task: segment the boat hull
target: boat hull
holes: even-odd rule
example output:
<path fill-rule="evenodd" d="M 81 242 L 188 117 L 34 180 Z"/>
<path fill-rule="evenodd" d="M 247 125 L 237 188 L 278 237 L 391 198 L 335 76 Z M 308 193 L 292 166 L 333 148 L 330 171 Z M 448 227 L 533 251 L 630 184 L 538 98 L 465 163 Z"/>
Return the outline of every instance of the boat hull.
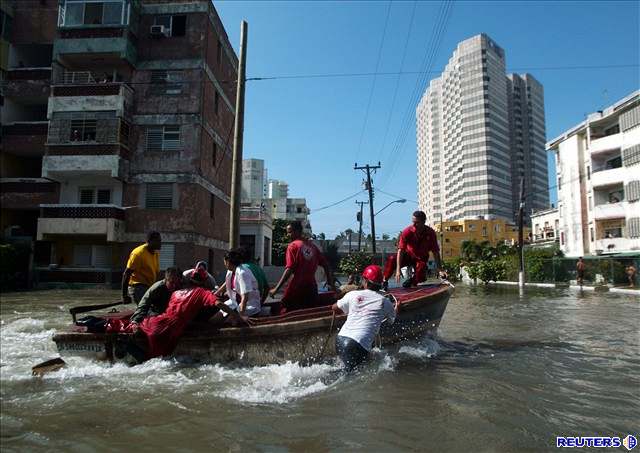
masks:
<path fill-rule="evenodd" d="M 286 316 L 268 320 L 251 327 L 214 329 L 200 326 L 188 330 L 180 340 L 174 352 L 173 356 L 189 356 L 192 360 L 210 363 L 225 363 L 232 362 L 254 366 L 290 362 L 313 363 L 335 356 L 335 338 L 347 315 L 333 315 L 329 307 L 319 307 L 290 313 Z M 400 302 L 401 309 L 393 325 L 382 324 L 378 341 L 382 346 L 435 334 L 454 288 L 449 285 L 441 285 L 431 291 L 415 290 L 417 294 L 413 298 L 410 290 L 397 290 L 393 293 Z M 121 334 L 98 334 L 67 332 L 54 335 L 54 340 L 62 356 L 74 356 L 113 361 L 124 359 L 118 350 L 119 344 L 128 336 Z"/>

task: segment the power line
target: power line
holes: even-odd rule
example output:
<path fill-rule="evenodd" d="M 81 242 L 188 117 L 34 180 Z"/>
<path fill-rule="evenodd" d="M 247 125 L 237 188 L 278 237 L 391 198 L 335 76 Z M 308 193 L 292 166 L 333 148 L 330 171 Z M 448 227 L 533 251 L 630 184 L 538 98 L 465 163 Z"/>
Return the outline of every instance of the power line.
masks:
<path fill-rule="evenodd" d="M 355 160 L 357 163 L 365 132 L 368 121 L 369 113 L 377 80 L 377 76 L 374 76 L 373 82 L 370 91 L 363 124 L 356 154 Z M 392 0 L 390 0 L 388 3 L 385 22 L 383 29 L 382 37 L 378 51 L 375 71 L 378 72 L 381 59 L 381 56 L 384 45 L 388 23 L 390 15 Z"/>
<path fill-rule="evenodd" d="M 386 126 L 385 131 L 381 145 L 378 154 L 378 160 L 380 160 L 383 150 L 385 146 L 393 115 L 393 111 L 395 106 L 400 80 L 400 74 L 398 74 L 396 80 L 395 86 Z M 409 41 L 411 33 L 413 26 L 416 8 L 417 4 L 417 0 L 414 0 L 411 16 L 406 38 L 405 40 L 403 52 L 400 65 L 400 71 L 402 72 L 406 56 Z"/>
<path fill-rule="evenodd" d="M 445 69 L 440 70 L 420 71 L 372 72 L 336 73 L 312 74 L 296 74 L 254 77 L 247 78 L 246 81 L 262 81 L 292 79 L 334 78 L 364 77 L 379 76 L 413 75 L 436 74 L 441 74 Z M 640 64 L 609 64 L 607 65 L 568 65 L 564 66 L 558 65 L 554 66 L 520 67 L 508 68 L 506 72 L 534 71 L 569 70 L 604 69 L 627 68 L 635 68 L 640 67 Z M 235 83 L 236 81 L 219 81 L 219 83 Z M 136 84 L 150 84 L 150 82 L 139 82 Z M 185 82 L 170 82 L 173 84 L 183 83 Z"/>
<path fill-rule="evenodd" d="M 377 187 L 376 191 L 391 197 L 398 199 L 405 199 L 405 200 L 413 203 L 418 204 L 418 202 L 414 200 L 401 196 L 395 195 L 384 191 L 378 188 Z"/>
<path fill-rule="evenodd" d="M 347 201 L 359 195 L 364 192 L 364 190 L 360 190 L 360 191 L 341 200 L 319 208 L 310 210 L 312 214 L 332 207 Z"/>

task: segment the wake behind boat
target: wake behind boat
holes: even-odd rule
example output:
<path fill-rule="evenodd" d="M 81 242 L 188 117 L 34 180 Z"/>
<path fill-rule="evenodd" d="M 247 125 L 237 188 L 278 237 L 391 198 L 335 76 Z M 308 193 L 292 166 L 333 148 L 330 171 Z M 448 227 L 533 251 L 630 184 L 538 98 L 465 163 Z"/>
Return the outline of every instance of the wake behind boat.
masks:
<path fill-rule="evenodd" d="M 330 304 L 335 301 L 335 293 L 324 293 L 318 296 L 321 306 L 293 311 L 280 316 L 253 318 L 254 324 L 250 327 L 216 327 L 204 324 L 193 324 L 187 329 L 175 348 L 173 356 L 187 356 L 194 360 L 209 363 L 222 363 L 235 362 L 251 366 L 289 362 L 316 362 L 336 355 L 334 341 L 339 329 L 345 322 L 347 315 L 333 315 Z M 395 324 L 389 325 L 383 324 L 380 330 L 380 342 L 382 346 L 435 334 L 446 309 L 447 303 L 454 289 L 449 283 L 411 288 L 395 288 L 388 291 L 399 303 L 400 308 Z M 62 357 L 76 356 L 112 362 L 128 360 L 122 345 L 130 338 L 130 334 L 88 333 L 86 327 L 73 325 L 66 331 L 55 334 L 53 338 Z M 103 315 L 105 319 L 127 320 L 131 315 L 131 310 Z"/>

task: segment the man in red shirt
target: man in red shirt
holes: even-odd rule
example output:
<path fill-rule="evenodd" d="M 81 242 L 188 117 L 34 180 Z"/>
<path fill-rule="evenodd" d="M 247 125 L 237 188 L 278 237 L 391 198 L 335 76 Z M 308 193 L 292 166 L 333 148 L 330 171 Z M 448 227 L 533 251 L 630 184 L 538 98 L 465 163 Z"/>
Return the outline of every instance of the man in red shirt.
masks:
<path fill-rule="evenodd" d="M 399 282 L 401 277 L 401 268 L 405 266 L 410 266 L 414 268 L 413 277 L 404 282 L 403 287 L 415 286 L 426 279 L 426 274 L 430 252 L 433 254 L 437 272 L 441 275 L 441 263 L 439 249 L 436 232 L 426 224 L 426 216 L 424 212 L 420 211 L 414 211 L 412 219 L 412 225 L 404 229 L 401 234 L 398 241 L 398 250 L 396 255 L 390 255 L 385 263 L 384 276 L 384 282 L 383 286 L 386 288 L 390 277 L 395 272 L 396 281 Z"/>
<path fill-rule="evenodd" d="M 317 298 L 318 290 L 315 275 L 318 265 L 322 266 L 325 271 L 329 287 L 334 288 L 334 278 L 328 263 L 318 248 L 309 240 L 302 236 L 303 229 L 300 221 L 291 221 L 286 228 L 287 234 L 291 241 L 286 250 L 285 270 L 278 283 L 269 293 L 273 297 L 293 274 L 292 279 L 286 288 L 282 299 L 282 303 L 287 311 L 311 307 Z"/>

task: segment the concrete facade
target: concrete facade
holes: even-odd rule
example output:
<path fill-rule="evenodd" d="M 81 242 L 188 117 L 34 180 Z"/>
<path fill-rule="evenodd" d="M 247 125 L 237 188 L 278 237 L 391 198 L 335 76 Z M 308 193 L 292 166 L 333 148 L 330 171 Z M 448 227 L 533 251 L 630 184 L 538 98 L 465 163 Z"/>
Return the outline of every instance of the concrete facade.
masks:
<path fill-rule="evenodd" d="M 442 218 L 447 220 L 491 216 L 513 221 L 519 202 L 519 182 L 522 175 L 525 180 L 525 192 L 532 195 L 526 199 L 526 212 L 548 207 L 546 168 L 543 89 L 531 75 L 506 75 L 504 50 L 483 33 L 459 43 L 441 76 L 431 81 L 416 110 L 417 130 L 417 182 L 419 207 L 426 212 L 428 224 L 433 224 Z"/>
<path fill-rule="evenodd" d="M 560 220 L 558 208 L 552 208 L 550 209 L 535 212 L 531 215 L 532 227 L 532 243 L 535 245 L 550 245 L 559 244 L 560 230 Z"/>
<path fill-rule="evenodd" d="M 223 270 L 222 258 L 228 239 L 231 163 L 231 145 L 225 141 L 234 123 L 235 84 L 225 82 L 236 79 L 237 58 L 212 2 L 205 0 L 123 0 L 117 5 L 118 17 L 104 13 L 88 22 L 70 9 L 86 7 L 84 0 L 67 1 L 64 8 L 49 0 L 45 9 L 40 0 L 14 2 L 14 11 L 32 9 L 15 15 L 15 54 L 43 62 L 42 50 L 48 45 L 48 67 L 30 71 L 37 79 L 25 83 L 26 69 L 22 67 L 7 71 L 14 76 L 6 91 L 12 93 L 28 87 L 30 96 L 10 98 L 2 112 L 3 127 L 13 128 L 10 142 L 2 150 L 3 203 L 6 183 L 16 187 L 15 178 L 40 177 L 53 187 L 43 202 L 34 204 L 35 238 L 52 249 L 46 262 L 40 262 L 44 279 L 111 280 L 111 276 L 122 272 L 130 250 L 144 240 L 146 232 L 156 228 L 164 237 L 160 263 L 188 268 L 201 259 L 209 261 L 213 273 Z M 22 44 L 23 30 L 40 26 L 41 43 L 31 51 Z M 26 120 L 45 125 L 39 135 L 29 134 Z M 21 166 L 11 156 L 19 152 L 34 163 Z M 44 271 L 51 262 L 58 268 Z"/>
<path fill-rule="evenodd" d="M 640 253 L 640 90 L 635 92 L 603 110 L 589 115 L 586 120 L 547 143 L 547 149 L 554 152 L 556 160 L 560 246 L 567 257 L 590 255 L 613 255 L 621 253 Z"/>
<path fill-rule="evenodd" d="M 267 198 L 267 174 L 264 162 L 264 160 L 258 159 L 244 159 L 242 163 L 242 178 L 241 185 L 242 197 L 242 202 L 248 203 L 253 202 Z"/>

